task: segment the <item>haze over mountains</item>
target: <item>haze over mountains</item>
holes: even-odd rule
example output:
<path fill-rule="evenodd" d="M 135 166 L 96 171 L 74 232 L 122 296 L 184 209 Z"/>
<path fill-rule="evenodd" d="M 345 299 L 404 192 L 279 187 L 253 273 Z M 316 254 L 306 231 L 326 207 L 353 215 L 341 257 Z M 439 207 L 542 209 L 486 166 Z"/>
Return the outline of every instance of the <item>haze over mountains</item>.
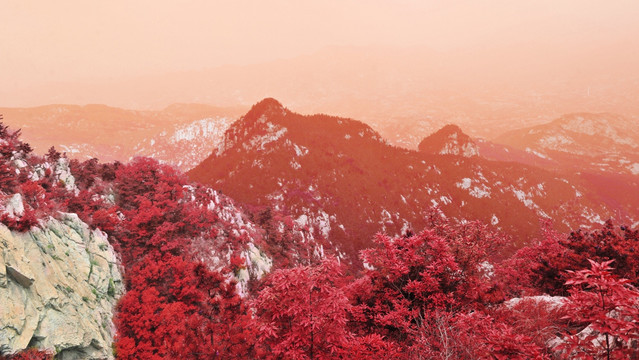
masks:
<path fill-rule="evenodd" d="M 245 109 L 264 97 L 274 97 L 303 113 L 326 113 L 358 119 L 374 125 L 392 143 L 415 149 L 421 139 L 448 123 L 460 124 L 471 135 L 490 138 L 506 131 L 547 122 L 566 113 L 583 112 L 609 112 L 625 115 L 631 120 L 639 111 L 633 96 L 639 88 L 639 74 L 630 66 L 639 55 L 632 53 L 619 57 L 606 55 L 606 51 L 617 53 L 613 49 L 584 47 L 577 51 L 555 52 L 552 62 L 538 56 L 550 50 L 539 44 L 514 53 L 508 52 L 508 47 L 470 50 L 442 51 L 385 47 L 329 47 L 311 54 L 251 65 L 214 67 L 208 70 L 203 70 L 78 83 L 45 84 L 19 92 L 1 88 L 0 95 L 4 104 L 34 104 L 28 100 L 18 100 L 17 96 L 31 96 L 38 103 L 105 104 L 130 109 L 162 109 L 174 103 L 200 103 L 221 106 L 239 106 Z"/>

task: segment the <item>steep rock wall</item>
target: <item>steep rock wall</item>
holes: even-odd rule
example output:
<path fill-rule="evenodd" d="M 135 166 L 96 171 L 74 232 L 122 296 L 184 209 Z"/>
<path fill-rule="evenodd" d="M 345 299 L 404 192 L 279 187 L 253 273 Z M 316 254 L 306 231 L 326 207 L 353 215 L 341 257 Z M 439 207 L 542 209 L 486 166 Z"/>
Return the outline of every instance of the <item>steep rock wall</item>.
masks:
<path fill-rule="evenodd" d="M 112 322 L 114 307 L 124 288 L 116 254 L 108 242 L 105 234 L 98 230 L 91 230 L 74 214 L 63 214 L 60 220 L 49 219 L 40 227 L 24 233 L 12 232 L 5 225 L 0 226 L 0 355 L 12 354 L 28 347 L 36 347 L 54 352 L 58 359 L 98 359 L 113 358 L 112 351 L 114 327 Z"/>

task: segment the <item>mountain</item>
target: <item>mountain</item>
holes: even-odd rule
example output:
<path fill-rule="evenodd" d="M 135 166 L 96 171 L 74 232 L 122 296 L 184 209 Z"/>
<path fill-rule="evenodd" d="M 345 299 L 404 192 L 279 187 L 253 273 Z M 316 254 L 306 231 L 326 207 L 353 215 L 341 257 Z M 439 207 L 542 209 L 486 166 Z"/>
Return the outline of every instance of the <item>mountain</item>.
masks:
<path fill-rule="evenodd" d="M 503 146 L 511 151 L 501 153 L 493 152 L 493 158 L 543 166 L 557 172 L 580 178 L 586 187 L 599 195 L 602 203 L 615 209 L 615 218 L 628 218 L 636 225 L 636 210 L 639 206 L 639 194 L 636 190 L 639 186 L 639 131 L 639 124 L 632 120 L 622 116 L 608 113 L 578 113 L 565 115 L 548 123 L 505 133 L 494 140 L 493 148 Z M 482 154 L 488 153 L 482 149 Z"/>
<path fill-rule="evenodd" d="M 319 238 L 329 239 L 333 251 L 345 254 L 352 260 L 357 258 L 357 252 L 370 244 L 374 233 L 382 231 L 395 235 L 423 227 L 430 207 L 437 206 L 448 217 L 458 219 L 478 219 L 493 225 L 511 235 L 518 245 L 538 234 L 540 218 L 554 218 L 556 227 L 562 230 L 599 223 L 614 213 L 614 208 L 599 204 L 598 196 L 584 187 L 581 179 L 568 177 L 538 168 L 510 162 L 490 161 L 477 156 L 469 157 L 447 154 L 433 154 L 402 149 L 387 144 L 378 133 L 359 121 L 325 115 L 304 116 L 290 111 L 270 97 L 260 102 L 229 128 L 220 147 L 187 175 L 192 179 L 207 184 L 242 203 L 271 208 L 291 215 L 299 223 L 305 226 Z M 435 136 L 436 143 L 422 142 L 422 148 L 442 148 L 442 134 L 457 134 L 451 126 Z"/>
<path fill-rule="evenodd" d="M 241 114 L 239 108 L 221 108 L 196 104 L 175 104 L 158 111 L 140 111 L 123 109 L 101 105 L 51 105 L 29 108 L 0 108 L 4 123 L 16 129 L 21 129 L 23 138 L 32 146 L 37 153 L 44 153 L 53 145 L 58 151 L 66 152 L 69 157 L 84 160 L 90 158 L 98 158 L 102 161 L 126 161 L 135 156 L 145 155 L 154 157 L 164 162 L 174 164 L 185 169 L 207 156 L 215 145 L 215 139 L 220 137 L 231 121 Z M 187 145 L 184 140 L 190 141 Z"/>
<path fill-rule="evenodd" d="M 450 124 L 445 126 L 436 132 L 425 138 L 421 141 L 418 147 L 419 151 L 422 152 L 432 154 L 441 154 L 460 155 L 466 157 L 479 156 L 479 148 L 476 143 L 456 125 Z"/>
<path fill-rule="evenodd" d="M 488 140 L 480 138 L 475 140 L 481 155 L 484 158 L 497 161 L 503 161 L 520 163 L 548 169 L 560 170 L 561 169 L 558 162 L 549 158 L 540 156 L 531 151 L 522 150 L 514 147 L 498 143 Z"/>
<path fill-rule="evenodd" d="M 639 171 L 639 125 L 629 119 L 619 115 L 604 113 L 577 113 L 563 116 L 548 123 L 532 127 L 507 132 L 496 138 L 495 142 L 528 152 L 540 158 L 556 162 L 559 167 L 572 169 L 638 175 Z"/>

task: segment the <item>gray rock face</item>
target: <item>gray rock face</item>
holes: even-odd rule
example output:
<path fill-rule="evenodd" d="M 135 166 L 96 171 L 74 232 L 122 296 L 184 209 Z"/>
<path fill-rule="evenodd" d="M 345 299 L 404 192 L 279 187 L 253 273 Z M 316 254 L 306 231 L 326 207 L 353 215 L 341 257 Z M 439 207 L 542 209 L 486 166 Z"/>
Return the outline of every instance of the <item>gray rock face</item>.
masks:
<path fill-rule="evenodd" d="M 63 214 L 62 220 L 49 220 L 40 228 L 23 233 L 11 232 L 5 225 L 0 225 L 0 355 L 11 354 L 33 346 L 54 352 L 57 359 L 112 359 L 112 343 L 115 330 L 112 321 L 115 304 L 123 292 L 123 284 L 118 260 L 104 233 L 98 230 L 92 231 L 74 214 Z"/>

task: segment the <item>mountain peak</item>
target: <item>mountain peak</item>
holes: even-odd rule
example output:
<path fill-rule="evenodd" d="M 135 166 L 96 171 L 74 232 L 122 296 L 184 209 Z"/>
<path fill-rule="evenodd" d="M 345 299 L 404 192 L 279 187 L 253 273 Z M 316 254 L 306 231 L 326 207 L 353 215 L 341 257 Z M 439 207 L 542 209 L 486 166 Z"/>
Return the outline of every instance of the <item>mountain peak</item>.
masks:
<path fill-rule="evenodd" d="M 462 155 L 460 156 L 470 157 L 479 155 L 478 147 L 470 137 L 462 131 L 460 127 L 454 124 L 448 124 L 441 128 L 441 129 L 422 140 L 419 145 L 419 150 L 422 152 L 437 154 L 441 154 Z"/>
<path fill-rule="evenodd" d="M 277 100 L 273 98 L 265 98 L 254 105 L 245 116 L 247 118 L 258 118 L 264 115 L 275 114 L 279 114 L 286 113 L 287 109 Z"/>
<path fill-rule="evenodd" d="M 268 97 L 263 99 L 253 106 L 255 107 L 274 108 L 272 107 L 279 108 L 283 108 L 283 105 L 277 100 L 274 98 Z"/>
<path fill-rule="evenodd" d="M 438 133 L 449 134 L 453 134 L 455 133 L 459 134 L 463 134 L 465 135 L 462 130 L 458 125 L 454 124 L 448 124 L 444 126 L 438 131 Z"/>

